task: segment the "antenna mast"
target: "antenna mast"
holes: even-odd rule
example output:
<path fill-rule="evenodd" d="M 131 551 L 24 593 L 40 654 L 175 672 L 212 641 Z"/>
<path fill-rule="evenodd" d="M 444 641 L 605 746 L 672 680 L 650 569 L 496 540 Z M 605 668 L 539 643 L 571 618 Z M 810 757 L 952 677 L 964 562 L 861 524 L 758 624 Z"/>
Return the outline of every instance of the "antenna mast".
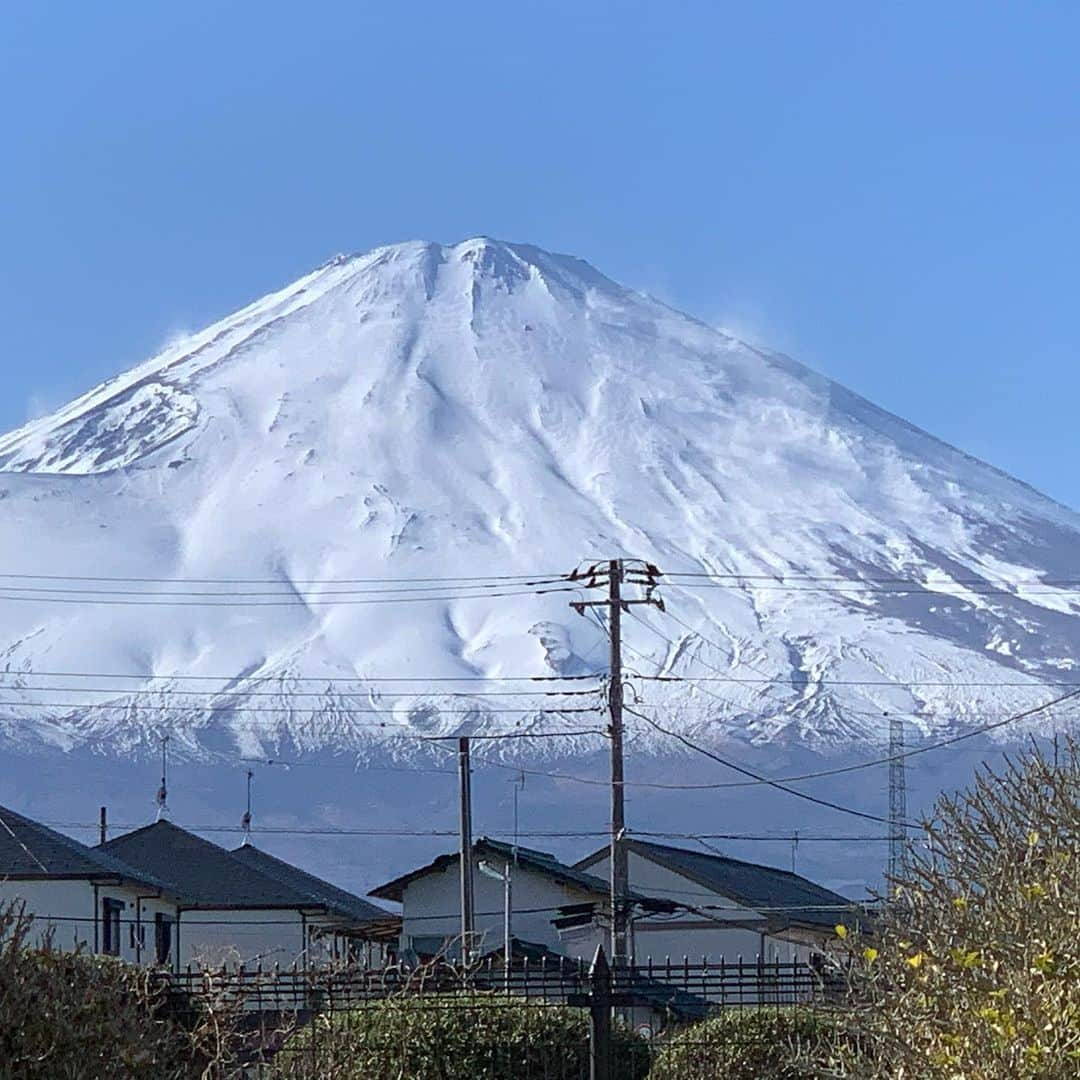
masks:
<path fill-rule="evenodd" d="M 156 820 L 161 820 L 168 817 L 169 811 L 167 803 L 168 794 L 167 787 L 167 749 L 170 735 L 166 734 L 161 737 L 161 781 L 156 796 L 156 802 L 158 807 Z"/>
<path fill-rule="evenodd" d="M 254 774 L 252 770 L 248 769 L 246 773 L 246 783 L 247 787 L 246 808 L 245 812 L 242 817 L 241 824 L 243 835 L 242 846 L 248 846 L 251 842 L 252 806 L 252 781 Z"/>

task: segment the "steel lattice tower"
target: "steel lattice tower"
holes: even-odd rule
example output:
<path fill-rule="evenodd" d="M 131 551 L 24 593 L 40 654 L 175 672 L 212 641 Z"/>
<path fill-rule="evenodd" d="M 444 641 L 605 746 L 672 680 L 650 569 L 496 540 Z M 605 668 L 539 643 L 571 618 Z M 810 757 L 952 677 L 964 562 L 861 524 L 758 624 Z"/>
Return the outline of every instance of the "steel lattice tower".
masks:
<path fill-rule="evenodd" d="M 907 817 L 906 778 L 906 762 L 903 757 L 904 752 L 904 727 L 902 718 L 893 716 L 889 720 L 889 819 L 890 825 L 888 875 L 892 880 L 902 877 L 906 869 L 907 859 L 905 824 Z"/>

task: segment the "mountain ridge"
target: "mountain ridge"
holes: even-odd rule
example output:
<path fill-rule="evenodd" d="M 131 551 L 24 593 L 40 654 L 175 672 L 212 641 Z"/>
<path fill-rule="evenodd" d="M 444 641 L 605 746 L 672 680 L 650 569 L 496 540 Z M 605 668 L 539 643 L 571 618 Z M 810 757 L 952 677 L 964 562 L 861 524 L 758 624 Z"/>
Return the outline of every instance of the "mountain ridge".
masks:
<path fill-rule="evenodd" d="M 170 725 L 193 754 L 224 746 L 386 749 L 356 720 L 385 704 L 397 734 L 452 733 L 463 725 L 449 698 L 432 691 L 422 704 L 373 689 L 386 674 L 490 676 L 579 672 L 601 651 L 602 631 L 568 612 L 563 595 L 507 604 L 472 596 L 368 608 L 313 597 L 307 582 L 552 572 L 588 558 L 648 557 L 669 574 L 665 594 L 698 633 L 670 620 L 632 642 L 649 668 L 686 678 L 686 686 L 650 686 L 651 701 L 679 728 L 713 741 L 790 739 L 826 744 L 881 737 L 884 712 L 901 712 L 924 734 L 974 722 L 990 708 L 1020 710 L 1039 689 L 1071 669 L 1080 629 L 1075 591 L 1051 583 L 1067 574 L 1080 527 L 1076 512 L 787 357 L 743 342 L 615 282 L 575 257 L 479 236 L 448 247 L 419 240 L 334 259 L 0 439 L 0 564 L 27 574 L 36 594 L 0 593 L 0 672 L 22 679 L 17 701 L 0 704 L 0 728 L 15 740 L 30 714 L 37 738 L 137 751 Z M 264 578 L 280 582 L 280 608 L 220 610 L 159 598 L 65 601 L 47 574 L 79 576 L 89 565 L 109 575 L 171 582 Z M 35 670 L 85 670 L 145 678 L 141 686 L 52 703 L 34 687 Z M 228 709 L 181 693 L 184 675 L 228 676 Z M 298 706 L 296 678 L 355 678 L 352 691 Z M 469 729 L 504 730 L 501 716 L 478 694 Z M 281 719 L 264 722 L 247 694 L 273 694 Z M 838 579 L 831 588 L 795 588 L 798 575 Z M 873 587 L 882 575 L 914 582 L 919 591 Z M 641 745 L 662 754 L 665 740 L 642 731 Z M 727 677 L 705 696 L 693 681 Z M 776 680 L 763 688 L 747 681 L 757 669 Z M 686 573 L 714 575 L 695 586 Z"/>

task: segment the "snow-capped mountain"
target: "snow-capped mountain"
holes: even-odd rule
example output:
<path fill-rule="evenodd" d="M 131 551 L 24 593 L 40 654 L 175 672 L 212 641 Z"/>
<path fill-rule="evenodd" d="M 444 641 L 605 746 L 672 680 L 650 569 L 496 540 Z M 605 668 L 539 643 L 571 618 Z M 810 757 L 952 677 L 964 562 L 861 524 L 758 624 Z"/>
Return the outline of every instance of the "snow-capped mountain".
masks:
<path fill-rule="evenodd" d="M 1069 573 L 1080 539 L 1079 515 L 778 354 L 745 343 L 613 282 L 582 261 L 523 245 L 476 239 L 448 247 L 417 241 L 336 260 L 0 440 L 0 731 L 13 741 L 131 751 L 170 729 L 194 753 L 357 747 L 371 754 L 388 734 L 598 726 L 594 716 L 546 711 L 591 707 L 594 696 L 528 696 L 532 684 L 475 681 L 477 676 L 579 675 L 605 666 L 603 630 L 567 606 L 585 595 L 545 583 L 587 561 L 623 556 L 657 564 L 667 612 L 642 607 L 625 620 L 628 668 L 707 682 L 639 680 L 639 709 L 662 708 L 665 723 L 703 739 L 831 745 L 881 737 L 884 712 L 905 714 L 922 733 L 1004 715 L 1053 696 L 1047 683 L 1068 681 L 1080 635 L 1080 596 Z M 635 747 L 662 753 L 671 743 L 642 726 Z M 411 591 L 380 597 L 388 578 Z"/>

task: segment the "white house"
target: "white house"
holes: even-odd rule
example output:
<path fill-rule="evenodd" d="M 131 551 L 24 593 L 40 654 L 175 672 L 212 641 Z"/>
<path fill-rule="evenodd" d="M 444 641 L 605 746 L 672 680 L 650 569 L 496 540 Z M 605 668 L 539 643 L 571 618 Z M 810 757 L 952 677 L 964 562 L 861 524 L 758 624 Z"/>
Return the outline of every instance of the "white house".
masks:
<path fill-rule="evenodd" d="M 381 930 L 394 916 L 360 898 L 248 846 L 230 852 L 164 819 L 115 838 L 93 850 L 110 855 L 165 884 L 173 903 L 153 909 L 156 942 L 167 947 L 157 949 L 157 960 L 179 970 L 189 965 L 319 965 L 335 959 L 357 959 L 355 942 L 365 940 L 365 932 Z"/>
<path fill-rule="evenodd" d="M 512 885 L 511 934 L 518 941 L 570 956 L 554 923 L 562 917 L 599 914 L 606 910 L 610 895 L 608 882 L 590 873 L 561 863 L 548 853 L 482 838 L 473 845 L 473 878 L 475 951 L 486 952 L 502 947 L 504 936 L 504 883 L 498 879 L 509 866 Z M 459 853 L 439 855 L 433 862 L 374 889 L 369 895 L 403 904 L 400 946 L 402 955 L 424 958 L 442 954 L 456 957 L 460 950 L 460 888 Z M 647 898 L 634 894 L 631 899 L 639 910 L 650 905 Z M 478 872 L 482 862 L 495 876 Z"/>
<path fill-rule="evenodd" d="M 627 840 L 629 880 L 632 889 L 675 902 L 682 909 L 676 917 L 655 918 L 646 913 L 632 920 L 632 950 L 636 962 L 690 959 L 699 963 L 702 957 L 753 960 L 760 956 L 765 962 L 806 961 L 825 950 L 837 924 L 855 924 L 859 908 L 853 901 L 789 871 L 704 852 L 633 839 Z M 603 938 L 601 926 L 564 924 L 562 932 L 564 951 L 583 952 Z M 609 872 L 610 850 L 606 846 L 575 864 L 575 869 L 603 876 Z"/>
<path fill-rule="evenodd" d="M 30 942 L 41 945 L 48 939 L 54 948 L 109 954 L 134 963 L 154 963 L 154 940 L 147 941 L 147 931 L 153 929 L 157 913 L 173 911 L 174 903 L 165 884 L 151 874 L 134 869 L 106 852 L 94 849 L 6 808 L 0 807 L 0 903 L 18 902 L 33 919 Z"/>

